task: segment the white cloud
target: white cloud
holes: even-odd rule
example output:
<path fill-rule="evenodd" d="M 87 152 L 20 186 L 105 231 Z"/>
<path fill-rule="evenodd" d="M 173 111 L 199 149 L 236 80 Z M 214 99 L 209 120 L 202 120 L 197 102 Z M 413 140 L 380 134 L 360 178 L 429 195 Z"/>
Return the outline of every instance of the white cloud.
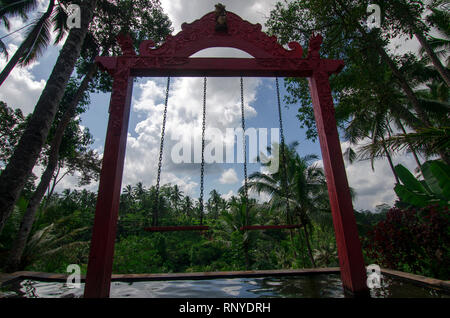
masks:
<path fill-rule="evenodd" d="M 16 108 L 20 108 L 23 112 L 26 115 L 32 112 L 37 101 L 46 83 L 44 80 L 36 81 L 32 72 L 34 67 L 38 65 L 38 61 L 31 64 L 25 67 L 16 66 L 9 75 L 0 87 L 0 99 L 8 104 L 9 107 Z M 0 61 L 0 69 L 3 69 L 7 62 L 3 57 Z M 11 54 L 16 51 L 17 46 L 10 44 L 9 46 Z"/>
<path fill-rule="evenodd" d="M 181 30 L 181 24 L 185 22 L 190 23 L 208 13 L 214 10 L 218 0 L 190 0 L 189 2 L 181 0 L 161 0 L 162 7 L 171 19 L 175 34 Z M 246 1 L 238 0 L 224 0 L 220 2 L 226 6 L 226 10 L 237 14 L 252 23 L 260 23 L 264 28 L 264 22 L 269 15 L 270 11 L 278 1 L 276 0 L 267 0 L 263 1 L 251 0 Z"/>
<path fill-rule="evenodd" d="M 233 190 L 229 190 L 229 192 L 225 194 L 222 194 L 221 197 L 222 198 L 225 200 L 227 200 L 231 199 L 231 197 L 236 195 Z"/>
<path fill-rule="evenodd" d="M 225 170 L 222 174 L 219 180 L 220 183 L 223 184 L 233 184 L 238 182 L 239 181 L 235 170 L 232 168 Z"/>
<path fill-rule="evenodd" d="M 374 211 L 376 206 L 380 204 L 385 203 L 392 205 L 396 199 L 396 195 L 393 189 L 395 185 L 395 178 L 387 160 L 385 158 L 374 161 L 374 170 L 373 171 L 369 160 L 359 161 L 352 164 L 345 162 L 347 176 L 349 184 L 356 192 L 356 198 L 353 205 L 357 209 L 366 209 Z M 414 158 L 409 154 L 393 156 L 393 161 L 394 165 L 398 164 L 402 164 L 412 171 L 416 168 Z M 344 141 L 341 145 L 343 152 L 348 147 L 348 143 Z"/>

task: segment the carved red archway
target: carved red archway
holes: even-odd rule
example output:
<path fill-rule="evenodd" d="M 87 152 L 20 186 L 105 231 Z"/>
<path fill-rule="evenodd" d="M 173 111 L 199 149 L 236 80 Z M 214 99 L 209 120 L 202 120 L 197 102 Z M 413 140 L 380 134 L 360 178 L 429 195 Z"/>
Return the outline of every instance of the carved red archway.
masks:
<path fill-rule="evenodd" d="M 344 65 L 343 61 L 337 60 L 321 59 L 319 53 L 322 37 L 318 35 L 311 38 L 306 59 L 300 45 L 295 42 L 288 43 L 290 50 L 283 48 L 277 41 L 276 37 L 270 37 L 261 31 L 261 25 L 248 23 L 232 12 L 226 12 L 227 31 L 216 31 L 216 14 L 212 12 L 189 24 L 184 23 L 181 30 L 177 35 L 168 37 L 163 45 L 154 49 L 154 43 L 149 40 L 141 42 L 138 56 L 127 36 L 118 37 L 118 41 L 122 49 L 123 55 L 114 57 L 97 57 L 96 61 L 102 69 L 108 72 L 114 78 L 109 111 L 109 118 L 90 252 L 84 297 L 109 297 L 120 193 L 124 161 L 132 91 L 133 77 L 168 76 L 197 76 L 294 77 L 308 77 L 328 188 L 339 257 L 342 283 L 345 289 L 355 294 L 367 294 L 366 275 L 342 154 L 334 113 L 334 109 L 329 80 L 329 76 L 340 71 Z M 230 47 L 245 51 L 255 58 L 190 58 L 192 54 L 209 47 Z"/>

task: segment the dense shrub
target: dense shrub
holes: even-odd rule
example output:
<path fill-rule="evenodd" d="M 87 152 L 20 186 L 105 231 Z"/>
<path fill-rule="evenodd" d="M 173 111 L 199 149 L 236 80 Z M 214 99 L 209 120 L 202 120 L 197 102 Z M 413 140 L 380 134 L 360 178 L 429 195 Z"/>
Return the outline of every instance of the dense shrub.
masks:
<path fill-rule="evenodd" d="M 163 262 L 155 245 L 155 241 L 148 237 L 142 236 L 130 236 L 121 240 L 116 244 L 113 267 L 113 273 L 121 273 L 125 274 L 130 273 L 147 273 L 158 272 Z"/>
<path fill-rule="evenodd" d="M 381 221 L 368 233 L 368 237 L 365 241 L 366 255 L 375 263 L 388 268 L 399 270 L 442 279 L 450 279 L 450 215 L 447 207 L 441 208 L 437 206 L 430 206 L 430 207 L 419 209 L 411 208 L 404 210 L 397 208 L 390 209 L 387 214 L 385 220 Z"/>

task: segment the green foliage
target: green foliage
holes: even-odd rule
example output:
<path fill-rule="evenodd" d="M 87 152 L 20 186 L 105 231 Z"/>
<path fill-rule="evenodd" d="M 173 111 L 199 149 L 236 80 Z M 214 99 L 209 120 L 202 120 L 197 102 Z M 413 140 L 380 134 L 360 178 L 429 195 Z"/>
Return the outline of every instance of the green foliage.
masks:
<path fill-rule="evenodd" d="M 146 272 L 153 273 L 159 272 L 159 269 L 163 263 L 160 252 L 156 247 L 155 241 L 149 237 L 137 236 L 129 236 L 129 237 L 122 239 L 116 244 L 113 271 L 116 273 L 142 273 Z"/>
<path fill-rule="evenodd" d="M 25 118 L 22 113 L 22 111 L 18 108 L 14 110 L 12 108 L 8 107 L 6 103 L 0 101 L 0 166 L 4 166 L 11 155 L 21 135 L 26 123 Z"/>
<path fill-rule="evenodd" d="M 270 33 L 275 34 L 282 45 L 292 41 L 298 41 L 304 48 L 305 53 L 311 34 L 320 33 L 324 39 L 320 51 L 322 58 L 343 59 L 346 66 L 340 73 L 330 77 L 333 99 L 336 106 L 336 117 L 340 133 L 352 146 L 359 145 L 362 141 L 367 144 L 359 149 L 350 148 L 345 152 L 350 161 L 370 159 L 372 163 L 376 159 L 389 156 L 393 153 L 403 150 L 422 154 L 428 156 L 437 155 L 448 162 L 448 119 L 449 99 L 448 87 L 427 53 L 421 57 L 410 53 L 398 54 L 401 50 L 390 50 L 397 36 L 423 36 L 428 44 L 443 58 L 447 58 L 449 16 L 448 11 L 448 1 L 431 1 L 425 5 L 422 1 L 374 1 L 381 6 L 382 21 L 381 28 L 368 29 L 365 25 L 367 18 L 367 1 L 327 0 L 321 1 L 310 0 L 280 1 L 271 12 L 266 24 Z M 298 108 L 299 127 L 305 128 L 307 139 L 317 140 L 317 132 L 307 79 L 285 78 L 285 85 L 288 93 L 284 100 L 289 104 L 296 104 Z M 433 38 L 429 31 L 434 27 L 440 31 L 439 38 Z M 394 135 L 400 129 L 404 134 Z M 422 16 L 431 12 L 425 20 Z M 407 129 L 414 132 L 406 134 Z"/>
<path fill-rule="evenodd" d="M 450 279 L 450 215 L 447 207 L 430 206 L 421 209 L 411 208 L 405 209 L 393 208 L 386 214 L 386 219 L 378 223 L 363 241 L 369 263 L 375 263 L 388 268 L 446 280 Z"/>
<path fill-rule="evenodd" d="M 433 160 L 435 161 L 428 161 L 422 165 L 422 169 L 424 180 L 419 180 L 415 178 L 410 171 L 400 164 L 395 167 L 395 170 L 402 184 L 396 184 L 394 190 L 402 203 L 416 207 L 424 207 L 434 204 L 438 204 L 442 206 L 448 206 L 450 199 L 450 167 L 441 161 Z"/>
<path fill-rule="evenodd" d="M 70 229 L 69 231 L 60 230 L 61 224 L 65 222 L 66 218 L 62 218 L 36 231 L 28 240 L 23 256 L 23 263 L 27 264 L 31 270 L 45 271 L 52 272 L 65 271 L 68 265 L 73 263 L 78 264 L 86 262 L 89 242 L 77 240 L 82 232 L 87 231 L 88 227 Z"/>

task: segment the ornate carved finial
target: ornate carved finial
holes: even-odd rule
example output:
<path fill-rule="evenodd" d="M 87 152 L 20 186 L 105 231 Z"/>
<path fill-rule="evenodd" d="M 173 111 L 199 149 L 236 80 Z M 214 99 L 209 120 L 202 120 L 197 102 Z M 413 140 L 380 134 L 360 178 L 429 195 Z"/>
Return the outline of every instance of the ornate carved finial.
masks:
<path fill-rule="evenodd" d="M 319 58 L 319 52 L 321 45 L 323 41 L 323 37 L 319 34 L 313 34 L 310 39 L 308 49 L 308 58 L 310 57 L 315 58 Z"/>
<path fill-rule="evenodd" d="M 118 43 L 121 48 L 123 55 L 136 55 L 136 53 L 134 49 L 133 42 L 129 35 L 130 34 L 126 34 L 120 33 L 116 38 L 116 39 Z"/>
<path fill-rule="evenodd" d="M 225 5 L 218 3 L 215 7 L 216 23 L 215 30 L 221 32 L 227 32 L 228 29 L 227 24 L 227 19 L 226 14 Z"/>

